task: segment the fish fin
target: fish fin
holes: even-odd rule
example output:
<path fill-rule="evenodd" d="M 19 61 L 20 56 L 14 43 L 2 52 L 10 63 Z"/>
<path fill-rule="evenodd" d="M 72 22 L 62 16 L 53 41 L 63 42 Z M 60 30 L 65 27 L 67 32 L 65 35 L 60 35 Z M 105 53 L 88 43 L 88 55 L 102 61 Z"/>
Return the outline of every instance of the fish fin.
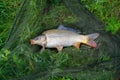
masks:
<path fill-rule="evenodd" d="M 70 31 L 77 33 L 80 33 L 80 31 L 69 27 L 65 27 L 64 25 L 59 25 L 57 29 L 61 30 L 65 30 Z"/>
<path fill-rule="evenodd" d="M 66 29 L 67 28 L 63 26 L 65 25 L 59 25 L 57 29 L 62 30 Z"/>
<path fill-rule="evenodd" d="M 31 45 L 34 45 L 35 43 L 33 39 L 31 39 L 30 42 Z"/>
<path fill-rule="evenodd" d="M 87 35 L 89 40 L 95 40 L 99 35 L 99 33 L 95 33 Z"/>
<path fill-rule="evenodd" d="M 42 50 L 44 50 L 46 46 L 45 42 L 42 46 Z"/>
<path fill-rule="evenodd" d="M 85 43 L 88 45 L 95 48 L 96 46 L 97 48 L 97 45 L 95 41 L 94 41 L 99 35 L 99 33 L 95 33 L 87 35 L 88 39 L 89 40 Z"/>
<path fill-rule="evenodd" d="M 42 48 L 40 51 L 41 53 L 45 50 L 46 44 L 44 44 L 43 43 Z"/>
<path fill-rule="evenodd" d="M 90 46 L 96 48 L 94 47 L 98 47 L 97 46 L 96 42 L 91 40 L 92 41 L 88 41 L 86 44 Z"/>
<path fill-rule="evenodd" d="M 80 42 L 77 42 L 73 44 L 74 47 L 79 49 L 80 47 Z"/>
<path fill-rule="evenodd" d="M 57 46 L 56 47 L 59 52 L 63 49 L 63 46 L 59 45 Z"/>

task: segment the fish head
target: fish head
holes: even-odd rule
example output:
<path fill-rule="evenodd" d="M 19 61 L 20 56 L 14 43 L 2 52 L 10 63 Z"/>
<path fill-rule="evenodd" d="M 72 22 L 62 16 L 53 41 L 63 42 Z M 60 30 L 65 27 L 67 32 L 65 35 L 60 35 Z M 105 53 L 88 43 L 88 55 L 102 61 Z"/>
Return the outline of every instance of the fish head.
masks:
<path fill-rule="evenodd" d="M 37 37 L 35 37 L 35 38 L 30 40 L 31 45 L 37 44 L 38 45 L 42 45 L 46 43 L 46 36 L 45 35 L 41 35 Z"/>

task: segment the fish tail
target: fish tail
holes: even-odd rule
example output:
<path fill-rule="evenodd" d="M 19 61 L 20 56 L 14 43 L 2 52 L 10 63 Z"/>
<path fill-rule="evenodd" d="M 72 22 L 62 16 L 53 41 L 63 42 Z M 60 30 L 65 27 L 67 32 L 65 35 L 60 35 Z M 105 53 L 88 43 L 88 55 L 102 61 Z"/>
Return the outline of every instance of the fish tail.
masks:
<path fill-rule="evenodd" d="M 97 47 L 97 45 L 95 41 L 94 41 L 99 35 L 99 33 L 92 33 L 94 34 L 85 35 L 87 36 L 87 40 L 86 44 L 92 47 Z"/>

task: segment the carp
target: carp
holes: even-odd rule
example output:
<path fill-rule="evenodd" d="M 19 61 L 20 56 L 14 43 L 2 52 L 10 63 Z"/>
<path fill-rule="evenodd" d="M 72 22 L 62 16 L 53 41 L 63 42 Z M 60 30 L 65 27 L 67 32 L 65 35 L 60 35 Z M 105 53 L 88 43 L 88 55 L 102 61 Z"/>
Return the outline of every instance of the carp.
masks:
<path fill-rule="evenodd" d="M 40 36 L 36 37 L 35 38 L 30 40 L 31 45 L 32 45 L 36 44 L 42 46 L 43 48 L 41 49 L 45 49 L 45 47 L 48 48 L 57 48 L 58 51 L 60 51 L 64 48 L 62 47 L 73 46 L 77 48 L 80 48 L 80 44 L 82 44 L 80 43 L 88 45 L 95 48 L 96 46 L 97 48 L 97 45 L 95 41 L 94 41 L 99 35 L 99 33 L 95 33 L 86 35 L 81 35 L 72 31 L 64 30 L 56 29 L 53 29 L 45 31 Z"/>

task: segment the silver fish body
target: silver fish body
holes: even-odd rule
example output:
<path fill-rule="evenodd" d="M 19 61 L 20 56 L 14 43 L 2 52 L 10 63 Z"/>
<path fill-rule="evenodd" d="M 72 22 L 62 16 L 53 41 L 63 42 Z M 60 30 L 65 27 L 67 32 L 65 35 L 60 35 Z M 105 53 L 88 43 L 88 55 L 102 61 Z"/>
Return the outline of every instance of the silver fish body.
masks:
<path fill-rule="evenodd" d="M 60 45 L 61 46 L 71 46 L 76 42 L 83 42 L 85 39 L 86 38 L 82 35 L 80 35 L 71 31 L 61 30 L 56 30 L 58 29 L 54 30 L 49 30 L 43 33 L 44 35 L 45 33 L 47 43 L 46 46 L 46 47 L 50 48 L 55 47 Z"/>
<path fill-rule="evenodd" d="M 36 38 L 32 39 L 31 40 L 31 44 L 36 44 L 40 45 L 44 47 L 53 48 L 57 48 L 58 51 L 60 51 L 64 48 L 62 47 L 71 46 L 76 46 L 74 47 L 79 48 L 81 43 L 87 44 L 88 45 L 92 47 L 96 47 L 97 46 L 95 42 L 95 41 L 92 40 L 96 39 L 99 35 L 98 33 L 94 33 L 89 35 L 81 35 L 72 31 L 65 30 L 53 29 L 52 30 L 48 30 L 42 33 L 43 35 L 38 36 L 36 41 Z"/>

